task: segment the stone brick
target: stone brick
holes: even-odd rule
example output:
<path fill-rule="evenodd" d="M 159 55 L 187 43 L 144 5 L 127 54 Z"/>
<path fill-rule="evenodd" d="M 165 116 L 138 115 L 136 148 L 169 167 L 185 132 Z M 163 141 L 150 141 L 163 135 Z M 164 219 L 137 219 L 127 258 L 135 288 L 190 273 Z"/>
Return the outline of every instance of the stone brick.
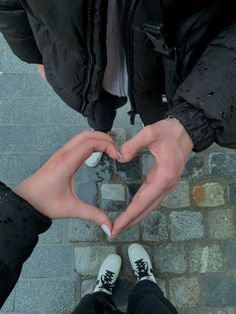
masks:
<path fill-rule="evenodd" d="M 183 177 L 190 179 L 196 179 L 202 177 L 204 174 L 204 157 L 200 156 L 194 156 L 190 158 L 186 165 L 183 175 Z"/>
<path fill-rule="evenodd" d="M 113 129 L 108 133 L 111 135 L 115 142 L 117 148 L 119 149 L 122 145 L 123 144 L 126 142 L 127 138 L 127 133 L 125 129 L 117 128 Z"/>
<path fill-rule="evenodd" d="M 0 181 L 6 182 L 8 178 L 8 156 L 6 155 L 0 155 Z"/>
<path fill-rule="evenodd" d="M 62 241 L 62 233 L 67 224 L 67 220 L 53 220 L 51 227 L 44 233 L 39 236 L 40 241 L 39 242 L 44 244 L 61 243 Z"/>
<path fill-rule="evenodd" d="M 206 183 L 206 184 L 199 186 L 195 186 L 193 189 L 193 198 L 198 206 L 201 207 L 210 207 L 221 206 L 225 204 L 224 190 L 222 186 L 218 183 Z"/>
<path fill-rule="evenodd" d="M 10 49 L 4 49 L 6 50 L 2 51 L 0 61 L 0 71 L 4 73 L 35 73 L 37 68 L 36 67 L 35 65 L 24 63 L 26 62 L 23 62 L 19 59 L 12 53 Z"/>
<path fill-rule="evenodd" d="M 211 238 L 220 240 L 232 238 L 235 236 L 234 219 L 232 210 L 228 209 L 229 210 L 214 210 L 209 212 L 208 215 L 208 220 L 210 236 Z"/>
<path fill-rule="evenodd" d="M 96 284 L 96 279 L 91 279 L 87 280 L 83 280 L 83 281 L 81 285 L 81 298 L 88 294 L 91 294 L 93 291 Z"/>
<path fill-rule="evenodd" d="M 5 39 L 2 34 L 1 32 L 0 35 L 0 48 L 1 50 L 9 47 Z"/>
<path fill-rule="evenodd" d="M 41 281 L 19 281 L 19 282 L 16 288 L 15 295 L 15 311 L 18 312 L 26 313 L 33 312 L 38 312 L 40 308 L 42 295 L 42 286 L 43 286 Z"/>
<path fill-rule="evenodd" d="M 188 182 L 184 181 L 181 181 L 176 190 L 166 197 L 162 203 L 163 206 L 169 208 L 179 208 L 188 207 L 190 206 L 189 191 L 189 186 Z"/>
<path fill-rule="evenodd" d="M 106 211 L 113 211 L 118 212 L 116 211 L 121 211 L 125 210 L 127 206 L 125 201 L 115 201 L 111 200 L 101 199 L 100 201 L 100 205 L 99 207 Z"/>
<path fill-rule="evenodd" d="M 235 276 L 231 275 L 221 274 L 213 274 L 207 276 L 202 279 L 202 297 L 201 302 L 203 305 L 215 307 L 234 306 L 236 306 L 236 300 L 235 296 L 236 286 L 236 280 Z"/>
<path fill-rule="evenodd" d="M 23 266 L 22 277 L 37 278 L 60 277 L 60 276 L 69 275 L 71 272 L 71 268 L 72 248 L 68 246 L 60 245 L 55 246 L 37 246 L 31 256 Z"/>
<path fill-rule="evenodd" d="M 223 153 L 214 153 L 210 154 L 209 159 L 209 167 L 210 175 L 215 176 L 213 177 L 228 178 L 235 177 L 236 175 L 236 153 L 231 153 L 225 152 Z"/>
<path fill-rule="evenodd" d="M 12 122 L 12 110 L 10 105 L 10 101 L 8 100 L 0 100 L 0 125 L 4 125 L 9 124 Z"/>
<path fill-rule="evenodd" d="M 69 221 L 68 229 L 68 233 L 69 241 L 75 242 L 78 241 L 97 241 L 102 240 L 103 231 L 102 231 L 101 227 L 98 226 L 94 223 L 88 221 L 80 220 L 76 220 L 74 219 Z"/>
<path fill-rule="evenodd" d="M 2 99 L 7 99 L 11 97 L 21 97 L 24 86 L 23 83 L 23 75 L 19 74 L 1 74 L 0 77 L 0 94 Z"/>
<path fill-rule="evenodd" d="M 22 75 L 23 81 L 23 90 L 22 90 L 20 95 L 24 97 L 45 96 L 55 95 L 52 88 L 46 81 L 42 80 L 41 76 L 37 73 L 34 74 L 28 74 Z"/>
<path fill-rule="evenodd" d="M 236 203 L 236 182 L 229 184 L 229 194 L 230 202 L 235 205 Z"/>
<path fill-rule="evenodd" d="M 217 310 L 216 314 L 235 314 L 236 312 L 236 310 L 232 308 L 225 308 L 223 309 Z"/>
<path fill-rule="evenodd" d="M 190 268 L 191 272 L 207 273 L 212 272 L 217 272 L 222 270 L 223 264 L 221 250 L 219 246 L 220 245 L 214 245 L 210 247 L 209 246 L 201 247 L 202 246 L 197 246 L 190 251 Z"/>
<path fill-rule="evenodd" d="M 103 199 L 119 201 L 125 201 L 125 189 L 123 185 L 119 184 L 103 184 L 101 187 L 101 196 Z"/>
<path fill-rule="evenodd" d="M 171 279 L 169 284 L 170 288 L 170 292 L 171 300 L 175 306 L 179 306 L 180 307 L 185 306 L 189 307 L 190 306 L 197 306 L 199 302 L 200 290 L 199 284 L 197 278 L 192 277 L 194 278 L 180 277 L 182 278 L 177 278 Z"/>
<path fill-rule="evenodd" d="M 98 190 L 97 192 L 97 187 L 96 183 L 92 182 L 88 182 L 90 183 L 86 183 L 80 184 L 81 183 L 76 183 L 76 190 L 77 194 L 81 200 L 92 205 L 96 205 L 97 201 L 97 196 Z"/>
<path fill-rule="evenodd" d="M 164 241 L 168 240 L 167 223 L 167 219 L 165 214 L 160 212 L 152 212 L 141 224 L 143 232 L 143 233 L 142 237 L 144 241 Z"/>
<path fill-rule="evenodd" d="M 232 240 L 234 241 L 226 242 L 224 245 L 224 256 L 226 264 L 226 268 L 229 269 L 235 270 L 236 268 L 236 240 Z"/>
<path fill-rule="evenodd" d="M 140 180 L 142 177 L 141 167 L 140 160 L 140 156 L 135 156 L 130 162 L 126 163 L 122 163 L 116 162 L 116 171 L 117 175 L 126 180 Z"/>
<path fill-rule="evenodd" d="M 111 160 L 108 156 L 104 155 L 102 160 L 98 165 L 96 168 L 91 168 L 83 164 L 77 173 L 75 177 L 75 181 L 79 183 L 98 182 L 110 182 L 112 177 L 113 167 L 113 160 Z"/>
<path fill-rule="evenodd" d="M 144 154 L 142 157 L 143 172 L 143 176 L 144 175 L 146 176 L 148 172 L 148 171 L 152 166 L 154 161 L 154 157 L 150 154 Z"/>
<path fill-rule="evenodd" d="M 79 247 L 75 248 L 75 267 L 77 272 L 82 275 L 90 275 L 97 276 L 99 270 L 101 265 L 106 257 L 110 254 L 116 253 L 116 251 L 115 246 L 95 246 L 93 247 Z"/>
<path fill-rule="evenodd" d="M 44 291 L 44 295 L 42 307 L 43 307 L 43 313 L 51 312 L 58 313 L 71 313 L 74 309 L 77 304 L 77 300 L 76 295 L 77 295 L 76 286 L 76 282 L 63 280 L 64 281 L 56 280 L 54 281 L 48 281 L 45 286 Z"/>
<path fill-rule="evenodd" d="M 182 241 L 202 238 L 204 235 L 204 227 L 202 222 L 203 218 L 202 214 L 199 212 L 181 211 L 183 212 L 173 212 L 170 214 L 171 228 L 171 239 L 174 241 Z"/>
<path fill-rule="evenodd" d="M 3 306 L 0 310 L 0 313 L 2 313 L 2 311 L 5 312 L 13 312 L 14 310 L 14 302 L 15 290 L 13 291 L 12 292 L 5 302 Z"/>
<path fill-rule="evenodd" d="M 187 266 L 185 250 L 183 245 L 179 244 L 166 244 L 168 245 L 164 245 L 158 246 L 156 247 L 154 253 L 154 262 L 156 269 L 157 269 L 162 273 L 176 273 L 180 274 L 184 273 L 187 269 Z"/>
<path fill-rule="evenodd" d="M 17 154 L 19 155 L 11 155 L 9 156 L 8 167 L 8 178 L 12 181 L 10 182 L 15 182 L 17 183 L 22 181 L 26 178 L 31 175 L 39 169 L 40 165 L 40 159 L 39 155 L 21 155 Z"/>

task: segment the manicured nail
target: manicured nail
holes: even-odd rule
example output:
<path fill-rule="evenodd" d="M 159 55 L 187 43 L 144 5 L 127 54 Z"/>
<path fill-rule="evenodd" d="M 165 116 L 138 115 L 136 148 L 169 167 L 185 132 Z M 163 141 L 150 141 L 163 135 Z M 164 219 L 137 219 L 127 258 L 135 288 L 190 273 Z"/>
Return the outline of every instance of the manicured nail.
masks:
<path fill-rule="evenodd" d="M 101 226 L 102 229 L 105 233 L 106 234 L 110 237 L 111 237 L 111 232 L 108 226 L 104 224 L 102 225 Z"/>
<path fill-rule="evenodd" d="M 119 151 L 118 153 L 119 157 L 118 160 L 121 160 L 119 161 L 123 160 L 123 157 Z"/>

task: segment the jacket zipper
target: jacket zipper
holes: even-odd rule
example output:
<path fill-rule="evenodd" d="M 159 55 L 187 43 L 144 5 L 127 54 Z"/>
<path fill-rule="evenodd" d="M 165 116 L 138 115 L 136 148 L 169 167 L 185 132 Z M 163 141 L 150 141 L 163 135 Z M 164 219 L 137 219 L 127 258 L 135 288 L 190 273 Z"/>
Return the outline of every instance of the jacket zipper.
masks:
<path fill-rule="evenodd" d="M 139 0 L 131 0 L 128 4 L 126 1 L 125 11 L 127 14 L 125 20 L 128 21 L 124 23 L 125 27 L 124 28 L 124 36 L 126 44 L 127 62 L 127 66 L 129 81 L 128 92 L 129 90 L 129 96 L 131 107 L 131 111 L 127 113 L 130 115 L 130 121 L 133 126 L 135 122 L 135 117 L 137 113 L 133 94 L 133 79 L 134 75 L 133 64 L 133 47 L 132 45 L 133 41 L 133 37 L 132 24 L 136 9 L 138 1 Z"/>
<path fill-rule="evenodd" d="M 88 16 L 88 26 L 87 37 L 88 39 L 87 44 L 88 56 L 89 58 L 88 63 L 88 67 L 87 74 L 83 88 L 83 93 L 82 91 L 83 99 L 83 103 L 81 111 L 83 115 L 85 111 L 88 101 L 86 97 L 86 96 L 89 86 L 91 79 L 92 71 L 94 62 L 92 61 L 94 60 L 93 55 L 93 19 L 92 14 L 93 4 L 94 0 L 89 0 L 88 5 L 88 12 L 87 10 Z"/>

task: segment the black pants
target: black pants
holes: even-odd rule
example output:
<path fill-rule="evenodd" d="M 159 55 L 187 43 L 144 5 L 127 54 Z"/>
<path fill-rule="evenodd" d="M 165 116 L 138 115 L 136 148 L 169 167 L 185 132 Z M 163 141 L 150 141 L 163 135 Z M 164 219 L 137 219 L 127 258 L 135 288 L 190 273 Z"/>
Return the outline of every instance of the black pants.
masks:
<path fill-rule="evenodd" d="M 134 288 L 129 296 L 128 303 L 128 314 L 178 314 L 177 310 L 174 307 L 164 296 L 161 290 L 158 285 L 149 280 L 145 280 L 138 283 Z M 90 294 L 86 295 L 81 301 L 78 306 L 74 311 L 73 314 L 125 314 L 118 310 L 111 296 L 103 292 L 96 292 L 98 293 Z"/>

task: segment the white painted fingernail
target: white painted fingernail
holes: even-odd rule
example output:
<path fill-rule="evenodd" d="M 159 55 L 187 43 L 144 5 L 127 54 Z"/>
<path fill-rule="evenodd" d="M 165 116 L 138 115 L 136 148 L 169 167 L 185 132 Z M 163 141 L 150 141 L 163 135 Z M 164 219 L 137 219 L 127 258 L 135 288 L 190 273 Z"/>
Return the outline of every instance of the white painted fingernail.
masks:
<path fill-rule="evenodd" d="M 102 225 L 101 226 L 102 230 L 110 237 L 111 237 L 111 232 L 108 226 L 104 224 Z"/>
<path fill-rule="evenodd" d="M 120 152 L 118 152 L 119 158 L 118 160 L 122 161 L 123 159 L 123 157 Z"/>

